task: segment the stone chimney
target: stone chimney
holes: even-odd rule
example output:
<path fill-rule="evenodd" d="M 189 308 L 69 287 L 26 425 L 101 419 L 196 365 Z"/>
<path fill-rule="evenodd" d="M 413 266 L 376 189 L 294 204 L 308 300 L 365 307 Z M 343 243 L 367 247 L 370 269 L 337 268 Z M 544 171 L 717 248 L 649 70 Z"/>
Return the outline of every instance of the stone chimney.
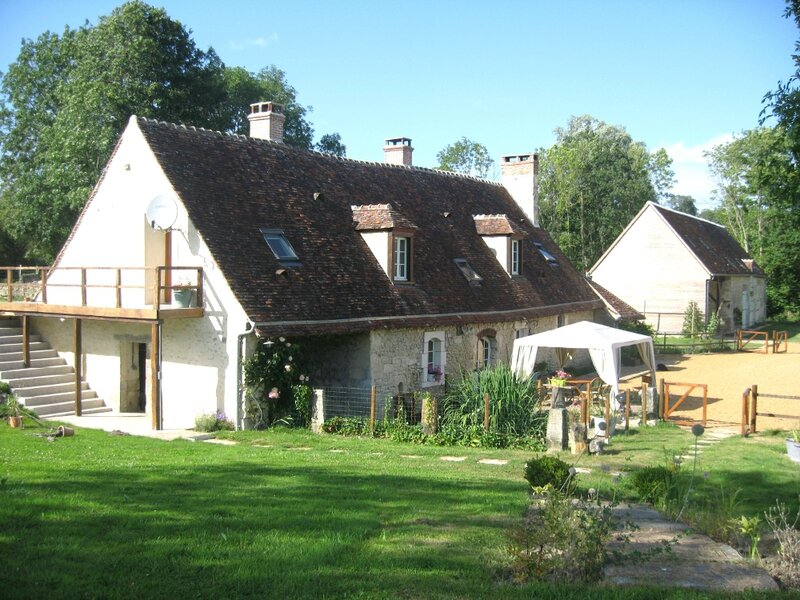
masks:
<path fill-rule="evenodd" d="M 283 113 L 283 106 L 270 101 L 251 104 L 248 119 L 250 123 L 250 137 L 253 138 L 273 141 L 282 143 L 283 139 L 285 116 Z"/>
<path fill-rule="evenodd" d="M 385 163 L 407 166 L 412 166 L 412 157 L 413 149 L 411 146 L 411 138 L 399 137 L 385 140 L 384 155 Z"/>
<path fill-rule="evenodd" d="M 538 227 L 538 184 L 539 156 L 533 152 L 528 154 L 510 155 L 501 157 L 501 181 L 505 188 L 520 207 L 534 226 Z"/>

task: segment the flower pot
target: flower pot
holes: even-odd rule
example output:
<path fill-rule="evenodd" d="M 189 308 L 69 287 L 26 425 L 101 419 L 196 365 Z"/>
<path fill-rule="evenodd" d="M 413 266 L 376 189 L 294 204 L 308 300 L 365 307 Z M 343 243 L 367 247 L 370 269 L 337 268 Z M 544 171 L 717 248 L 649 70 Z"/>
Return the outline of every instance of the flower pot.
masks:
<path fill-rule="evenodd" d="M 179 306 L 183 308 L 187 308 L 193 306 L 194 302 L 194 297 L 195 291 L 191 289 L 180 289 L 174 291 L 173 294 L 175 301 Z"/>
<path fill-rule="evenodd" d="M 800 442 L 794 440 L 788 437 L 786 440 L 787 453 L 790 459 L 795 462 L 800 462 Z"/>
<path fill-rule="evenodd" d="M 9 425 L 13 428 L 21 428 L 22 426 L 22 417 L 20 416 L 10 416 L 9 415 L 8 420 Z"/>

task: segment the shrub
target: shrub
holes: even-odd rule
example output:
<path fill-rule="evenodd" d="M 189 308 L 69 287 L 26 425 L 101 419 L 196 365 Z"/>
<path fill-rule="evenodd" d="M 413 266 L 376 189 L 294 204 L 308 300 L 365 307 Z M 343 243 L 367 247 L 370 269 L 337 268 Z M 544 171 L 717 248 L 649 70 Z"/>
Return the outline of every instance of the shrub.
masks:
<path fill-rule="evenodd" d="M 695 301 L 690 301 L 684 313 L 684 319 L 682 329 L 682 333 L 684 336 L 691 337 L 698 336 L 703 333 L 705 329 L 704 324 L 704 316 L 702 312 Z"/>
<path fill-rule="evenodd" d="M 780 581 L 783 587 L 789 589 L 800 590 L 800 528 L 800 509 L 793 518 L 786 506 L 780 502 L 776 502 L 776 506 L 770 508 L 765 514 L 766 520 L 773 532 L 778 543 L 777 555 L 767 562 L 767 567 L 770 573 Z"/>
<path fill-rule="evenodd" d="M 644 467 L 632 473 L 630 481 L 642 501 L 649 502 L 654 504 L 665 501 L 669 496 L 675 482 L 676 470 L 663 466 L 651 466 Z"/>
<path fill-rule="evenodd" d="M 556 457 L 547 455 L 535 457 L 525 463 L 524 476 L 532 488 L 542 488 L 549 486 L 557 490 L 564 489 L 571 475 L 569 465 L 565 462 Z"/>
<path fill-rule="evenodd" d="M 235 427 L 233 422 L 227 418 L 224 412 L 219 411 L 216 413 L 211 413 L 198 415 L 195 419 L 195 430 L 203 432 L 212 432 L 224 430 L 234 430 Z"/>
<path fill-rule="evenodd" d="M 607 557 L 607 544 L 613 531 L 612 508 L 573 498 L 555 489 L 546 489 L 542 501 L 532 509 L 521 528 L 513 533 L 509 549 L 512 560 L 511 566 L 514 579 L 522 583 L 534 580 L 561 583 L 587 582 L 600 580 Z"/>
<path fill-rule="evenodd" d="M 341 417 L 337 416 L 329 419 L 322 426 L 323 431 L 329 433 L 333 433 L 345 436 L 361 436 L 369 433 L 368 422 L 365 418 L 359 417 Z"/>

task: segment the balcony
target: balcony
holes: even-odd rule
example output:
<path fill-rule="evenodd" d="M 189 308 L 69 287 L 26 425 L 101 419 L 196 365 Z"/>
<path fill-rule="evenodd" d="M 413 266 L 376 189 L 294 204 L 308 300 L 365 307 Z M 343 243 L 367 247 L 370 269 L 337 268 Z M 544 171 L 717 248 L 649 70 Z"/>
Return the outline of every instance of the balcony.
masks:
<path fill-rule="evenodd" d="M 75 318 L 114 319 L 130 321 L 155 321 L 178 318 L 197 318 L 203 316 L 203 269 L 199 267 L 60 267 L 0 267 L 0 315 L 23 316 L 39 315 Z"/>

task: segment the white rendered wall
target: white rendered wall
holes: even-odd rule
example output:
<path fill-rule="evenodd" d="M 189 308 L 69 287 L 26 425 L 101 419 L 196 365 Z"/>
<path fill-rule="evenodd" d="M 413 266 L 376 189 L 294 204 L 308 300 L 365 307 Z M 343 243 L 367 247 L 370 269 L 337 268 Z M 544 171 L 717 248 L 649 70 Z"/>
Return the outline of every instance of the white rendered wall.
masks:
<path fill-rule="evenodd" d="M 376 232 L 366 232 L 361 234 L 362 238 L 367 244 L 370 250 L 388 277 L 392 278 L 393 274 L 389 269 L 393 267 L 389 263 L 389 233 L 385 231 L 380 231 Z"/>

